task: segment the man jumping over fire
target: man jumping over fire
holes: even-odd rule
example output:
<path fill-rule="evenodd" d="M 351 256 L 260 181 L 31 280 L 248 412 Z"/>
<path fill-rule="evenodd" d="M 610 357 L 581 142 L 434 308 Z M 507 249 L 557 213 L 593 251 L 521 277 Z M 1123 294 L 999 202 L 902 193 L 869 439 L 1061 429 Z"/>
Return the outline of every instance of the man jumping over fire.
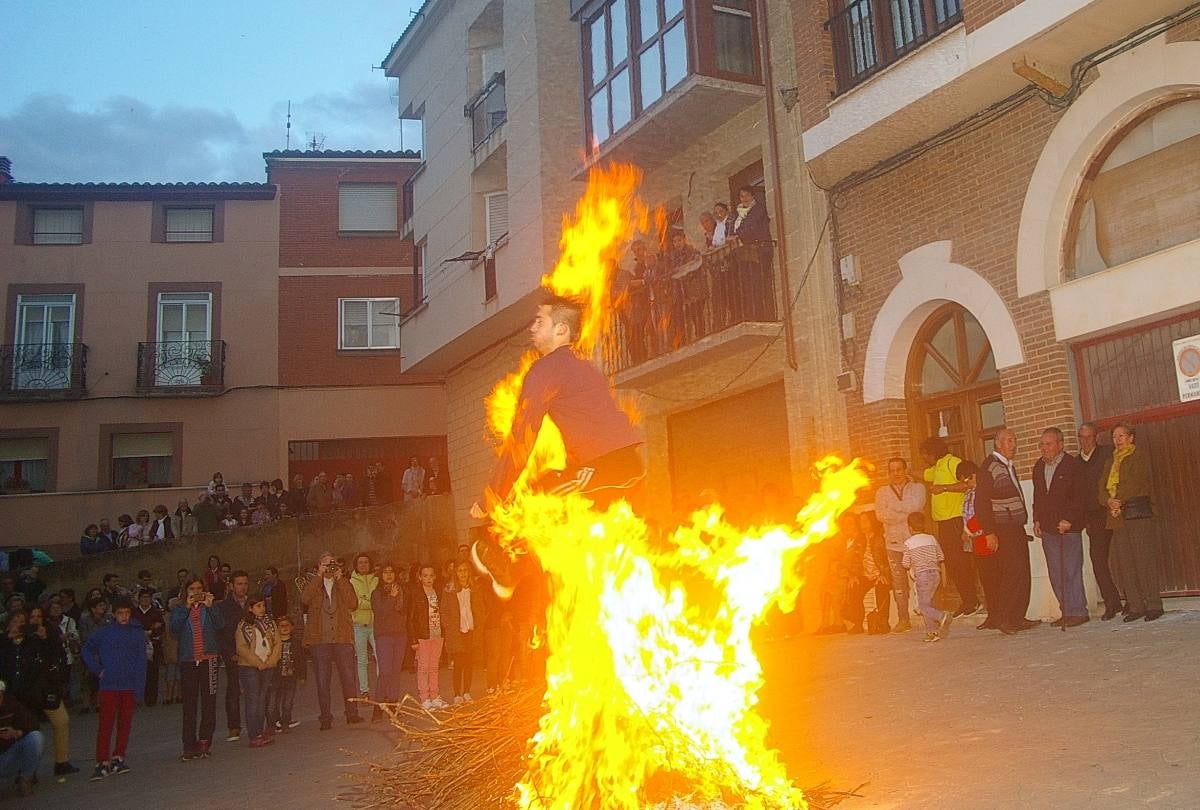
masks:
<path fill-rule="evenodd" d="M 578 302 L 548 293 L 529 328 L 532 345 L 540 355 L 524 378 L 511 430 L 502 447 L 492 479 L 484 495 L 485 510 L 477 501 L 470 510 L 473 518 L 481 520 L 497 505 L 507 500 L 531 453 L 544 417 L 549 416 L 561 433 L 566 452 L 566 469 L 543 474 L 533 485 L 535 489 L 561 495 L 577 491 L 602 510 L 619 498 L 634 500 L 645 474 L 640 451 L 643 439 L 626 414 L 619 409 L 603 373 L 573 349 L 581 326 L 582 308 Z M 478 570 L 491 577 L 496 595 L 507 599 L 512 593 L 511 557 L 490 536 L 472 545 L 472 557 Z"/>

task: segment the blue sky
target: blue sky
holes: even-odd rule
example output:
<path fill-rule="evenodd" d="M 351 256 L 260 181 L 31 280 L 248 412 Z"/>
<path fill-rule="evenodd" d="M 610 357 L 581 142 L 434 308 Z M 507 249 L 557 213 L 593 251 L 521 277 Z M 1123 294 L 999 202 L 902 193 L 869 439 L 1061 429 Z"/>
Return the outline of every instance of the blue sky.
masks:
<path fill-rule="evenodd" d="M 264 0 L 218 0 L 205 4 L 139 0 L 4 0 L 4 42 L 0 52 L 0 154 L 10 157 L 18 181 L 141 181 L 262 180 L 265 176 L 261 152 L 284 147 L 286 105 L 292 101 L 292 147 L 300 147 L 311 133 L 322 133 L 326 149 L 394 149 L 400 146 L 396 107 L 389 95 L 392 83 L 371 66 L 379 64 L 421 0 L 334 0 L 327 2 Z"/>

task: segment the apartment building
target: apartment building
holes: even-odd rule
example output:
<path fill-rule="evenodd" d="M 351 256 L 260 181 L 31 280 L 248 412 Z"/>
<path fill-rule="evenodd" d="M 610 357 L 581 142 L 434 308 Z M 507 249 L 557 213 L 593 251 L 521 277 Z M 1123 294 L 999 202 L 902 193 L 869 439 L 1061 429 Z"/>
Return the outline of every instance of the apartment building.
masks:
<path fill-rule="evenodd" d="M 0 185 L 0 262 L 5 300 L 0 373 L 0 512 L 9 541 L 51 546 L 75 543 L 85 523 L 165 502 L 173 511 L 180 486 L 204 484 L 215 469 L 232 480 L 272 474 L 279 470 L 276 333 L 259 327 L 276 319 L 278 210 L 275 187 L 264 183 L 96 184 L 15 183 L 6 159 Z"/>
<path fill-rule="evenodd" d="M 867 458 L 915 457 L 924 437 L 941 434 L 961 457 L 981 459 L 1002 424 L 1017 431 L 1020 475 L 1029 475 L 1041 429 L 1058 425 L 1073 442 L 1079 420 L 1137 423 L 1139 444 L 1153 457 L 1166 589 L 1179 593 L 1200 589 L 1196 531 L 1185 507 L 1200 476 L 1200 402 L 1182 397 L 1179 380 L 1196 369 L 1178 361 L 1181 346 L 1200 332 L 1200 8 L 1184 0 L 1062 0 L 926 0 L 907 2 L 800 0 L 794 3 L 803 151 L 813 178 L 830 192 L 843 321 L 842 362 L 857 380 L 846 398 L 852 449 Z"/>
<path fill-rule="evenodd" d="M 701 247 L 704 243 L 697 216 L 718 201 L 734 202 L 739 186 L 752 186 L 771 217 L 771 240 L 753 251 L 758 284 L 719 296 L 720 317 L 709 307 L 673 340 L 642 354 L 623 348 L 608 369 L 619 389 L 637 398 L 647 438 L 654 509 L 668 517 L 695 504 L 702 490 L 715 489 L 745 517 L 761 511 L 764 493 L 808 487 L 810 462 L 844 444 L 844 422 L 835 385 L 839 368 L 832 274 L 812 271 L 824 231 L 820 194 L 808 179 L 795 146 L 795 130 L 768 78 L 794 88 L 796 71 L 790 10 L 782 5 L 760 20 L 754 3 L 658 0 L 579 3 L 429 0 L 382 63 L 398 81 L 400 117 L 422 122 L 425 160 L 410 182 L 414 203 L 411 232 L 425 279 L 424 300 L 402 325 L 407 369 L 446 375 L 449 455 L 461 530 L 471 524 L 464 513 L 486 482 L 494 457 L 486 442 L 482 398 L 522 353 L 540 278 L 557 259 L 562 218 L 582 192 L 587 165 L 614 159 L 639 165 L 645 173 L 642 195 Z M 726 250 L 703 259 L 705 276 L 732 259 Z M 656 252 L 664 235 L 650 232 L 642 240 Z"/>

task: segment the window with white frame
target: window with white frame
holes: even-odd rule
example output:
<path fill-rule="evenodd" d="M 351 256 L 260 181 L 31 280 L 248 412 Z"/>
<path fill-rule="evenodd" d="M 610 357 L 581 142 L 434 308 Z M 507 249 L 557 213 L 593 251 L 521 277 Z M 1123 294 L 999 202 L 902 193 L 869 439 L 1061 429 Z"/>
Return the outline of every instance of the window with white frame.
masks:
<path fill-rule="evenodd" d="M 47 485 L 50 439 L 44 436 L 31 437 L 0 438 L 0 494 L 13 494 L 45 492 Z"/>
<path fill-rule="evenodd" d="M 339 185 L 339 230 L 344 231 L 373 232 L 395 232 L 397 228 L 397 189 L 395 184 L 345 183 Z"/>
<path fill-rule="evenodd" d="M 32 240 L 33 244 L 81 244 L 83 240 L 83 208 L 35 208 L 33 212 L 33 227 Z"/>
<path fill-rule="evenodd" d="M 205 207 L 196 208 L 182 207 L 174 207 L 165 209 L 165 242 L 213 242 L 213 209 Z"/>
<path fill-rule="evenodd" d="M 141 433 L 114 433 L 111 439 L 111 455 L 112 487 L 118 489 L 165 487 L 172 486 L 174 436 L 169 432 Z"/>
<path fill-rule="evenodd" d="M 509 231 L 509 222 L 506 191 L 484 194 L 485 220 L 485 245 L 492 245 Z"/>
<path fill-rule="evenodd" d="M 339 298 L 339 349 L 399 349 L 400 300 L 396 298 Z"/>

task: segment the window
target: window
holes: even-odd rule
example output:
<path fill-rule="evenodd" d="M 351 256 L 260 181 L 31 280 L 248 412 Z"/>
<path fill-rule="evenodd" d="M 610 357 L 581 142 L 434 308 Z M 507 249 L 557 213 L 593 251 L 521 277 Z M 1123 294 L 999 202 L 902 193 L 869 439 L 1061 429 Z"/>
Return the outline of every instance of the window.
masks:
<path fill-rule="evenodd" d="M 717 70 L 752 77 L 757 72 L 754 47 L 754 21 L 751 9 L 752 0 L 716 0 L 713 4 L 714 50 Z"/>
<path fill-rule="evenodd" d="M 33 214 L 33 227 L 32 240 L 33 244 L 79 244 L 83 243 L 84 217 L 82 208 L 35 208 Z"/>
<path fill-rule="evenodd" d="M 339 185 L 339 227 L 340 231 L 379 232 L 395 232 L 397 228 L 397 190 L 394 184 L 345 183 Z"/>
<path fill-rule="evenodd" d="M 401 150 L 410 150 L 419 152 L 423 151 L 423 121 L 421 117 L 406 117 L 401 117 L 400 140 Z"/>
<path fill-rule="evenodd" d="M 50 441 L 48 437 L 16 437 L 12 438 L 0 438 L 0 495 L 44 492 L 48 490 L 47 480 L 49 471 Z"/>
<path fill-rule="evenodd" d="M 165 242 L 213 242 L 213 208 L 167 208 L 165 212 Z"/>
<path fill-rule="evenodd" d="M 167 432 L 142 433 L 112 433 L 111 438 L 111 464 L 112 488 L 117 489 L 167 487 L 172 486 L 173 478 L 174 434 Z"/>
<path fill-rule="evenodd" d="M 204 384 L 204 378 L 212 372 L 213 348 L 211 340 L 212 318 L 212 292 L 185 293 L 162 293 L 158 294 L 157 341 L 154 366 L 154 384 L 158 386 L 175 385 L 194 386 Z"/>
<path fill-rule="evenodd" d="M 838 92 L 843 92 L 863 81 L 879 69 L 895 61 L 930 39 L 960 22 L 962 18 L 962 0 L 836 0 L 833 4 L 835 12 L 825 25 L 832 35 Z"/>
<path fill-rule="evenodd" d="M 484 194 L 485 210 L 485 244 L 489 246 L 493 245 L 509 231 L 509 224 L 506 191 Z"/>
<path fill-rule="evenodd" d="M 16 302 L 16 344 L 13 348 L 12 384 L 15 389 L 25 390 L 40 389 L 65 389 L 71 387 L 72 375 L 75 311 L 75 294 L 59 295 L 18 295 Z"/>
<path fill-rule="evenodd" d="M 356 299 L 339 299 L 339 349 L 399 349 L 399 323 L 401 311 L 401 304 L 399 298 L 360 298 Z"/>

